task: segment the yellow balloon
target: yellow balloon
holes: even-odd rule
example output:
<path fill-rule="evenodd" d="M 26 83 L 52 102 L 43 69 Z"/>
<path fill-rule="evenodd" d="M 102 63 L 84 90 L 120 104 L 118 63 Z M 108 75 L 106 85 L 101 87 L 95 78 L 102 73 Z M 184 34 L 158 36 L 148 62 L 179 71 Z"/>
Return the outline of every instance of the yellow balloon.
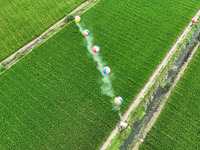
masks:
<path fill-rule="evenodd" d="M 77 23 L 81 21 L 81 17 L 79 16 L 75 16 L 75 18 L 74 19 L 76 23 L 77 21 Z"/>

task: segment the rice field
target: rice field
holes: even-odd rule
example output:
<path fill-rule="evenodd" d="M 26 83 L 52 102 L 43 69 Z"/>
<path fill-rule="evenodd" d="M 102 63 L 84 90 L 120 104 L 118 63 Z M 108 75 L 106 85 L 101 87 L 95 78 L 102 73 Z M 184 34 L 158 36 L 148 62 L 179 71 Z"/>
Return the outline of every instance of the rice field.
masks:
<path fill-rule="evenodd" d="M 0 149 L 74 149 L 89 150 L 98 149 L 115 126 L 119 120 L 118 112 L 114 111 L 111 103 L 112 98 L 102 94 L 101 84 L 102 74 L 98 71 L 96 63 L 88 52 L 85 37 L 80 33 L 78 28 L 74 22 L 73 22 L 59 32 L 54 36 L 26 56 L 0 76 L 0 91 L 1 99 L 0 122 L 2 137 L 0 141 Z M 147 0 L 126 1 L 114 0 L 107 1 L 102 0 L 92 8 L 81 16 L 81 26 L 90 30 L 94 45 L 99 45 L 101 49 L 99 54 L 103 59 L 104 64 L 111 68 L 111 73 L 109 77 L 116 95 L 125 99 L 120 111 L 124 113 L 137 94 L 141 89 L 174 42 L 190 21 L 191 17 L 197 12 L 198 8 L 195 4 L 200 3 L 198 0 L 188 1 L 169 0 L 162 2 L 158 0 L 151 1 Z"/>
<path fill-rule="evenodd" d="M 79 6 L 86 0 L 28 0 L 30 1 L 24 0 L 14 0 L 10 1 L 6 0 L 0 1 L 0 42 L 0 61 L 5 59 L 17 50 L 25 45 L 37 37 L 41 34 L 52 25 Z"/>
<path fill-rule="evenodd" d="M 156 122 L 153 127 L 147 135 L 144 142 L 140 148 L 141 150 L 160 149 L 200 149 L 200 122 L 199 120 L 200 116 L 199 112 L 200 106 L 200 91 L 199 86 L 200 76 L 199 78 L 200 72 L 200 68 L 199 64 L 200 56 L 200 48 L 199 48 L 193 59 L 176 87 L 168 100 Z"/>

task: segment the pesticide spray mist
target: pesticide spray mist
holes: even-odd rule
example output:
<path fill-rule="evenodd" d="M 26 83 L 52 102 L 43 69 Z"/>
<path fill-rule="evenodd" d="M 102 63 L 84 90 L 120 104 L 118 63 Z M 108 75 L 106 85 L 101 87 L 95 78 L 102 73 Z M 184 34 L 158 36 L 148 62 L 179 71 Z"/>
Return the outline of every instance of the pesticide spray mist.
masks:
<path fill-rule="evenodd" d="M 118 111 L 119 113 L 120 118 L 121 120 L 121 116 L 120 107 L 115 105 L 113 101 L 116 96 L 114 91 L 110 80 L 108 76 L 109 75 L 105 75 L 102 70 L 105 65 L 105 64 L 102 60 L 102 59 L 99 55 L 94 53 L 92 50 L 93 46 L 92 42 L 92 38 L 91 36 L 87 36 L 86 38 L 87 42 L 87 48 L 89 52 L 93 57 L 93 58 L 97 63 L 98 64 L 97 68 L 101 73 L 103 77 L 102 79 L 101 86 L 102 94 L 104 94 L 110 97 L 111 97 L 111 102 L 113 106 L 113 110 Z M 76 23 L 76 24 L 79 28 L 79 30 L 81 33 L 82 35 L 83 31 L 83 30 L 80 24 L 81 23 Z"/>

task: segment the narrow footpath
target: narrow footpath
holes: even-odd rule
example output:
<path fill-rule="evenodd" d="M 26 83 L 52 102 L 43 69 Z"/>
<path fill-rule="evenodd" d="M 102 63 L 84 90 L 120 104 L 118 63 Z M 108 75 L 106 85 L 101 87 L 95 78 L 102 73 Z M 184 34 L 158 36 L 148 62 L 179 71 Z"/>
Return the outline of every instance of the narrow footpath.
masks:
<path fill-rule="evenodd" d="M 136 140 L 138 141 L 135 145 L 133 149 L 134 150 L 138 150 L 139 147 L 142 143 L 148 132 L 149 132 L 153 125 L 156 121 L 156 119 L 160 116 L 158 115 L 162 112 L 161 111 L 165 105 L 174 88 L 175 88 L 180 79 L 188 66 L 195 54 L 200 45 L 200 42 L 198 42 L 198 43 L 192 52 L 187 61 L 188 62 L 185 62 L 183 66 L 182 67 L 182 68 L 176 77 L 172 86 L 169 90 L 165 95 L 165 100 L 161 103 L 157 109 L 157 111 L 153 113 L 153 115 L 146 126 L 141 129 L 140 137 Z"/>
<path fill-rule="evenodd" d="M 0 62 L 0 66 L 2 65 L 7 69 L 9 68 L 17 62 L 22 58 L 24 57 L 30 52 L 35 48 L 33 47 L 40 45 L 46 41 L 58 32 L 63 28 L 70 23 L 72 22 L 65 23 L 67 16 L 66 16 L 57 22 L 44 32 L 38 37 L 21 48 L 8 57 L 2 61 Z M 74 14 L 78 12 L 82 9 L 88 4 L 92 1 L 87 1 L 83 3 L 78 7 L 70 13 L 69 14 L 69 15 Z M 87 11 L 88 10 L 100 1 L 101 0 L 98 0 L 95 2 L 90 6 L 79 14 L 80 15 Z M 23 54 L 23 57 L 22 57 L 17 60 L 14 58 L 19 54 Z M 47 34 L 51 33 L 51 31 L 52 33 L 49 37 L 45 38 L 44 38 Z M 57 27 L 61 27 L 57 31 L 53 32 L 52 31 L 57 28 Z M 2 64 L 6 64 L 5 66 Z M 2 73 L 4 72 L 0 72 L 0 74 Z M 64 26 L 63 24 L 64 22 Z"/>
<path fill-rule="evenodd" d="M 136 108 L 150 88 L 154 83 L 157 76 L 159 76 L 162 70 L 167 64 L 171 57 L 175 52 L 176 48 L 178 45 L 185 37 L 191 29 L 192 27 L 191 28 L 192 23 L 190 22 L 183 32 L 178 38 L 176 42 L 168 52 L 162 61 L 158 66 L 147 82 L 142 89 L 138 94 L 133 102 L 129 107 L 128 109 L 122 117 L 122 121 L 129 121 L 131 117 L 130 115 L 132 111 Z M 100 149 L 100 150 L 104 150 L 110 145 L 110 141 L 114 138 L 118 131 L 118 127 L 116 126 L 112 131 L 111 133 L 106 140 Z M 199 10 L 194 17 L 195 18 L 199 17 L 200 15 L 200 10 Z"/>

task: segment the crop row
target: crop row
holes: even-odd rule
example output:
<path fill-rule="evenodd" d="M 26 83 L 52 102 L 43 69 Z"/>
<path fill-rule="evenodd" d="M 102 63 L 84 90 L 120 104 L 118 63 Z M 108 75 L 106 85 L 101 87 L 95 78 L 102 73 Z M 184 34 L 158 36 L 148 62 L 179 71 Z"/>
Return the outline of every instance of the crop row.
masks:
<path fill-rule="evenodd" d="M 104 141 L 119 120 L 118 112 L 112 110 L 111 98 L 102 94 L 101 88 L 102 84 L 102 76 L 97 68 L 97 64 L 89 54 L 87 48 L 85 38 L 80 34 L 76 25 L 72 23 L 58 33 L 26 56 L 15 65 L 1 75 L 0 82 L 0 94 L 2 95 L 1 104 L 5 111 L 1 112 L 3 120 L 2 129 L 4 137 L 3 140 L 3 147 L 7 149 L 14 147 L 20 149 L 84 149 L 97 149 Z M 98 4 L 81 16 L 81 23 L 83 27 L 89 29 L 93 38 L 93 44 L 100 46 L 101 50 L 99 54 L 102 58 L 103 62 L 111 68 L 111 72 L 110 77 L 115 94 L 123 97 L 124 102 L 121 108 L 122 115 L 124 113 L 137 94 L 139 92 L 176 38 L 180 33 L 190 17 L 178 18 L 174 24 L 169 21 L 172 17 L 163 4 L 155 5 L 161 13 L 149 14 L 152 8 L 145 5 L 145 1 L 126 1 L 115 0 L 109 1 L 101 0 Z M 189 14 L 194 14 L 195 10 L 189 9 Z M 161 18 L 165 18 L 156 24 L 155 21 Z M 149 5 L 159 1 L 150 1 Z M 180 16 L 185 16 L 184 10 Z M 174 3 L 177 7 L 179 3 Z M 23 130 L 19 130 L 21 125 Z M 22 141 L 27 138 L 26 142 Z"/>
<path fill-rule="evenodd" d="M 200 49 L 199 49 L 190 64 L 186 71 L 171 95 L 164 108 L 152 129 L 148 134 L 146 140 L 142 145 L 140 149 L 195 149 L 199 149 L 199 139 L 200 123 L 199 119 L 200 99 L 199 81 L 200 81 L 198 74 L 200 74 L 200 66 L 198 65 L 200 53 Z"/>
<path fill-rule="evenodd" d="M 1 33 L 0 38 L 1 42 L 0 49 L 0 61 L 4 59 L 29 42 L 38 36 L 53 24 L 60 19 L 65 15 L 74 9 L 86 0 L 67 0 L 61 1 L 49 0 L 51 1 L 43 0 L 30 1 L 28 2 L 24 0 L 23 0 L 21 1 L 17 1 L 13 2 L 3 1 L 0 2 L 1 9 L 0 14 L 0 23 L 1 21 L 0 30 Z"/>

